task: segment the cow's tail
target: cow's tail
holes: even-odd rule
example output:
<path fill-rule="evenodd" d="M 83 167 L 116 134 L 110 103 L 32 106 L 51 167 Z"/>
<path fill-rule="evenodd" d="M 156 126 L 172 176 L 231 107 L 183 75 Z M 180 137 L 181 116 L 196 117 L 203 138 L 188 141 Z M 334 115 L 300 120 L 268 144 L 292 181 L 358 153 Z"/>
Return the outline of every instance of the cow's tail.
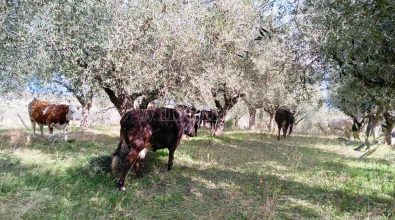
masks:
<path fill-rule="evenodd" d="M 122 156 L 121 154 L 123 139 L 123 135 L 121 130 L 120 134 L 120 138 L 119 143 L 117 148 L 112 155 L 112 159 L 111 166 L 112 172 L 114 175 L 118 173 L 120 161 L 120 156 Z"/>
<path fill-rule="evenodd" d="M 112 174 L 115 175 L 118 173 L 119 161 L 119 157 L 120 156 L 117 155 L 113 156 L 112 160 L 111 165 Z"/>

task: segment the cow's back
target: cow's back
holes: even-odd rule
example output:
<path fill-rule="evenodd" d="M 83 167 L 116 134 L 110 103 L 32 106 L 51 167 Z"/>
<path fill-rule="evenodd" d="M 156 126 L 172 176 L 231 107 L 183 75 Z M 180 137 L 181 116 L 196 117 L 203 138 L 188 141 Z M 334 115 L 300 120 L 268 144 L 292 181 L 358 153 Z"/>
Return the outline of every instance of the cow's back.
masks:
<path fill-rule="evenodd" d="M 292 124 L 294 123 L 294 117 L 292 113 L 289 110 L 285 109 L 279 109 L 278 111 L 277 109 L 275 116 L 275 120 L 277 124 L 287 123 Z"/>
<path fill-rule="evenodd" d="M 181 119 L 182 113 L 175 109 L 163 108 L 159 108 L 154 110 L 132 110 L 128 112 L 122 117 L 121 122 L 121 131 L 125 137 L 127 137 L 127 133 L 132 130 L 138 130 L 144 133 L 144 129 L 148 128 L 152 134 L 150 141 L 154 150 L 168 147 L 172 146 L 181 138 L 183 131 L 183 124 Z"/>
<path fill-rule="evenodd" d="M 62 105 L 52 104 L 49 102 L 36 99 L 33 100 L 33 101 L 29 103 L 28 107 L 29 115 L 31 120 L 40 124 L 47 124 L 51 123 L 56 124 L 63 124 L 68 123 L 68 121 L 66 117 L 68 113 L 69 108 L 68 105 Z"/>
<path fill-rule="evenodd" d="M 183 130 L 183 123 L 181 119 L 184 113 L 176 109 L 160 108 L 162 109 L 157 109 L 153 112 L 153 116 L 149 123 L 153 130 L 152 142 L 154 150 L 155 148 L 159 149 L 169 147 L 175 145 L 178 140 L 182 138 Z"/>
<path fill-rule="evenodd" d="M 34 98 L 33 101 L 30 102 L 28 106 L 29 115 L 31 120 L 40 124 L 45 124 L 46 122 L 46 116 L 45 118 L 46 112 L 44 111 L 49 110 L 45 108 L 49 105 L 49 102 L 44 101 Z"/>
<path fill-rule="evenodd" d="M 332 119 L 328 121 L 328 127 L 333 130 L 351 130 L 353 125 L 353 119 L 349 118 L 338 118 L 336 119 Z"/>

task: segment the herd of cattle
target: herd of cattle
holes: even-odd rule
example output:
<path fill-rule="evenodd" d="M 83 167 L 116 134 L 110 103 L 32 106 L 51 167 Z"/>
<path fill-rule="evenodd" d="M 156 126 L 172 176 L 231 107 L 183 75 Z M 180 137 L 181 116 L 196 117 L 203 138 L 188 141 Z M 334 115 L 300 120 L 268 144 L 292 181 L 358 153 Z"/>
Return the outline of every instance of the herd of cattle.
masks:
<path fill-rule="evenodd" d="M 219 114 L 214 110 L 197 110 L 194 108 L 183 105 L 179 105 L 174 108 L 167 107 L 142 110 L 132 110 L 125 113 L 122 117 L 120 123 L 121 127 L 120 132 L 120 137 L 117 149 L 113 152 L 111 166 L 113 173 L 121 173 L 118 184 L 119 190 L 125 190 L 125 179 L 127 174 L 132 167 L 137 175 L 142 175 L 142 162 L 148 152 L 166 148 L 169 150 L 168 166 L 168 170 L 171 170 L 173 165 L 174 153 L 181 140 L 183 135 L 192 136 L 196 136 L 199 127 L 209 125 L 211 129 L 215 128 Z M 40 128 L 41 134 L 43 137 L 43 126 L 47 125 L 51 134 L 55 128 L 64 130 L 65 140 L 67 140 L 67 131 L 70 120 L 80 120 L 81 116 L 79 107 L 70 105 L 56 104 L 45 101 L 35 99 L 27 105 L 33 129 L 33 135 L 35 135 L 36 123 Z M 290 136 L 295 124 L 295 119 L 294 112 L 287 109 L 280 109 L 276 111 L 275 120 L 278 126 L 278 138 L 280 141 L 280 131 L 283 130 L 284 139 L 287 135 L 288 128 Z M 336 119 L 328 122 L 328 127 L 332 130 L 348 130 L 356 132 L 361 130 L 362 123 L 352 119 Z M 369 130 L 373 127 L 368 124 Z"/>

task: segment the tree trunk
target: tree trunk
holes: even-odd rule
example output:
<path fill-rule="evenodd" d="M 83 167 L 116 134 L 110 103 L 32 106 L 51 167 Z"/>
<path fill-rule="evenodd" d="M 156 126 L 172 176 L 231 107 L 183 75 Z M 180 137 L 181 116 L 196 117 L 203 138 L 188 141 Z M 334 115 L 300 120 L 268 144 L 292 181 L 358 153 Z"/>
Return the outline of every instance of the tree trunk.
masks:
<path fill-rule="evenodd" d="M 273 125 L 273 121 L 275 114 L 274 112 L 270 112 L 268 113 L 269 115 L 269 122 L 267 126 L 268 126 L 268 128 L 269 132 L 272 132 Z"/>
<path fill-rule="evenodd" d="M 394 145 L 395 143 L 393 143 L 393 142 L 392 138 L 393 140 L 392 133 L 392 129 L 388 129 L 390 130 L 386 130 L 385 135 L 385 144 L 390 145 Z"/>
<path fill-rule="evenodd" d="M 270 105 L 272 106 L 264 107 L 263 109 L 269 116 L 269 121 L 267 125 L 269 132 L 272 132 L 273 126 L 273 120 L 275 116 L 276 112 L 279 108 L 279 106 L 277 105 Z"/>
<path fill-rule="evenodd" d="M 234 124 L 233 126 L 236 130 L 240 119 L 240 117 L 235 116 L 234 119 Z"/>
<path fill-rule="evenodd" d="M 213 135 L 215 136 L 219 136 L 223 134 L 224 133 L 225 125 L 225 120 L 227 112 L 226 110 L 220 110 L 218 116 L 217 122 L 215 126 L 214 127 Z"/>
<path fill-rule="evenodd" d="M 218 110 L 218 116 L 216 125 L 214 126 L 214 130 L 213 134 L 216 135 L 221 135 L 224 133 L 225 123 L 225 119 L 228 112 L 241 98 L 245 97 L 245 94 L 235 94 L 231 95 L 227 94 L 227 92 L 226 83 L 223 83 L 219 88 L 213 89 L 211 91 L 213 99 L 214 97 L 214 102 Z M 223 98 L 223 106 L 221 103 L 219 99 L 218 98 L 218 94 L 221 94 Z"/>
<path fill-rule="evenodd" d="M 256 125 L 256 108 L 252 106 L 250 106 L 248 107 L 249 113 L 249 130 L 255 129 Z"/>
<path fill-rule="evenodd" d="M 392 137 L 395 125 L 395 116 L 391 115 L 391 113 L 387 111 L 383 114 L 385 121 L 384 131 L 385 133 L 385 143 L 388 145 L 393 145 L 395 144 L 393 141 L 393 137 Z"/>
<path fill-rule="evenodd" d="M 90 83 L 89 79 L 84 75 L 80 75 L 80 76 L 77 81 L 74 81 L 74 84 L 63 82 L 65 81 L 55 79 L 54 82 L 59 84 L 65 87 L 69 92 L 73 93 L 81 105 L 82 107 L 81 117 L 80 122 L 80 129 L 84 131 L 88 129 L 89 127 L 89 120 L 90 110 L 92 106 L 92 102 L 94 93 L 94 88 Z"/>
<path fill-rule="evenodd" d="M 91 106 L 92 106 L 91 103 L 87 103 L 82 104 L 82 111 L 81 118 L 80 129 L 83 131 L 87 130 L 89 127 L 89 118 Z"/>

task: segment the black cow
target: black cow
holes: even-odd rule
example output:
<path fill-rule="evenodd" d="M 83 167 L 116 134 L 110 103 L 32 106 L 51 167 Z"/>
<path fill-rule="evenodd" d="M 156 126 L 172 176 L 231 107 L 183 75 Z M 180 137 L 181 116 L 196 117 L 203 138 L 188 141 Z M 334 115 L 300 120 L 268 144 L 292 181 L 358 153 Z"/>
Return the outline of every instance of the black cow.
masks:
<path fill-rule="evenodd" d="M 195 108 L 196 107 L 192 106 L 183 105 L 180 104 L 176 106 L 176 110 L 177 109 L 184 112 L 186 114 L 191 117 L 195 117 L 194 130 L 195 131 L 193 136 L 197 136 L 197 131 L 199 127 L 200 119 L 200 111 Z"/>
<path fill-rule="evenodd" d="M 292 112 L 288 109 L 278 109 L 276 112 L 275 116 L 275 120 L 278 126 L 278 140 L 280 140 L 280 132 L 282 127 L 284 139 L 285 137 L 286 139 L 286 134 L 289 127 L 289 130 L 290 128 L 288 136 L 291 134 L 295 120 L 294 113 Z"/>
<path fill-rule="evenodd" d="M 169 152 L 168 166 L 168 170 L 172 170 L 174 153 L 181 140 L 182 135 L 185 134 L 189 136 L 193 136 L 195 119 L 176 109 L 160 108 L 153 110 L 133 110 L 125 113 L 121 120 L 120 140 L 117 149 L 113 155 L 112 168 L 114 173 L 119 167 L 121 174 L 118 184 L 119 190 L 125 190 L 125 177 L 132 166 L 138 176 L 141 176 L 141 162 L 145 157 L 148 151 L 152 149 L 154 151 L 161 149 L 168 148 Z"/>
<path fill-rule="evenodd" d="M 195 120 L 194 127 L 195 132 L 194 136 L 198 136 L 197 135 L 198 128 L 200 128 L 201 119 L 200 114 L 200 110 L 197 110 L 194 115 Z"/>
<path fill-rule="evenodd" d="M 196 111 L 196 108 L 195 107 L 191 105 L 191 106 L 186 105 L 178 104 L 175 108 L 181 111 L 182 111 L 190 116 L 194 115 Z"/>
<path fill-rule="evenodd" d="M 199 125 L 200 127 L 202 122 L 204 127 L 207 122 L 211 125 L 210 126 L 211 130 L 216 125 L 218 118 L 218 113 L 216 111 L 212 110 L 201 110 L 200 113 L 200 123 Z"/>

